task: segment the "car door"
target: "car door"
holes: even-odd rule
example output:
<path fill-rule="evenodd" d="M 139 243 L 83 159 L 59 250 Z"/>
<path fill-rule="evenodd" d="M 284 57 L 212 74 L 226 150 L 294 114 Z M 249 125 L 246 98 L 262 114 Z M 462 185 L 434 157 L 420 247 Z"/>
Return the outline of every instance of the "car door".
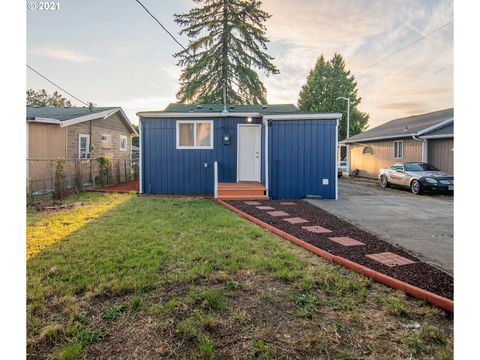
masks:
<path fill-rule="evenodd" d="M 404 177 L 404 169 L 402 164 L 395 164 L 390 167 L 389 180 L 389 182 L 396 185 L 403 185 Z"/>

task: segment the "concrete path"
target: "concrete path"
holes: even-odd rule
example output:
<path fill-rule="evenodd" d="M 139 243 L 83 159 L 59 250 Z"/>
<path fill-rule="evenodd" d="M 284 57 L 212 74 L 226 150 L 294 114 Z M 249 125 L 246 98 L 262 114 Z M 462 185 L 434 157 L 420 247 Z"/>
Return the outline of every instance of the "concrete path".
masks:
<path fill-rule="evenodd" d="M 453 196 L 447 196 L 443 195 L 417 196 L 401 189 L 383 189 L 342 179 L 339 183 L 339 200 L 306 200 L 311 203 L 355 225 L 364 230 L 377 235 L 379 238 L 399 246 L 427 262 L 453 275 Z"/>

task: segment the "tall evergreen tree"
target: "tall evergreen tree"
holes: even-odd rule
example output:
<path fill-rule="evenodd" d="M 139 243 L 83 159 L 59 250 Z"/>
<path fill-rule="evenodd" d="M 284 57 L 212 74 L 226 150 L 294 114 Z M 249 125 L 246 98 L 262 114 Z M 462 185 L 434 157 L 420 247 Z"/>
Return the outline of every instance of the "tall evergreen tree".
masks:
<path fill-rule="evenodd" d="M 271 15 L 261 9 L 261 2 L 256 0 L 193 0 L 202 6 L 191 9 L 188 13 L 175 15 L 175 20 L 182 28 L 181 33 L 193 39 L 185 50 L 181 51 L 175 55 L 179 60 L 178 64 L 183 68 L 180 78 L 181 87 L 177 95 L 179 102 L 216 103 L 223 103 L 223 86 L 226 85 L 227 104 L 253 104 L 266 103 L 266 89 L 255 69 L 261 70 L 267 75 L 280 73 L 272 62 L 273 58 L 266 53 L 268 40 L 266 36 L 266 28 L 264 24 Z"/>
<path fill-rule="evenodd" d="M 345 139 L 347 132 L 347 103 L 343 100 L 337 100 L 338 97 L 350 98 L 350 136 L 360 133 L 367 128 L 369 116 L 366 112 L 361 112 L 358 108 L 362 98 L 358 96 L 357 82 L 350 71 L 346 69 L 346 65 L 343 57 L 339 54 L 335 54 L 331 60 L 326 61 L 323 55 L 318 58 L 314 68 L 310 72 L 305 85 L 303 85 L 299 95 L 298 106 L 302 111 L 321 112 L 337 112 L 342 113 L 342 118 L 339 125 L 339 139 Z"/>

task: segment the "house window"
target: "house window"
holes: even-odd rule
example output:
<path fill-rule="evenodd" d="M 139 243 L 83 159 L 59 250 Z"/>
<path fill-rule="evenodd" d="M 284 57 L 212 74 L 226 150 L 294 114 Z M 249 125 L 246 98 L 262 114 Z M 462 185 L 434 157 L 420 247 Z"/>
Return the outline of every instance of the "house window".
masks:
<path fill-rule="evenodd" d="M 365 146 L 362 151 L 363 154 L 366 155 L 372 155 L 373 153 L 371 146 Z"/>
<path fill-rule="evenodd" d="M 177 121 L 177 139 L 176 144 L 177 149 L 213 149 L 213 121 L 209 120 L 210 121 L 201 120 L 203 121 Z"/>
<path fill-rule="evenodd" d="M 111 136 L 109 135 L 101 135 L 101 145 L 102 149 L 110 149 L 111 147 Z"/>
<path fill-rule="evenodd" d="M 120 135 L 119 146 L 119 150 L 122 151 L 127 151 L 127 146 L 128 148 L 127 141 L 127 136 L 124 136 Z"/>
<path fill-rule="evenodd" d="M 402 159 L 403 157 L 403 141 L 394 141 L 394 158 L 397 159 Z"/>
<path fill-rule="evenodd" d="M 79 134 L 78 149 L 78 158 L 81 159 L 88 159 L 90 156 L 90 135 L 86 134 Z"/>

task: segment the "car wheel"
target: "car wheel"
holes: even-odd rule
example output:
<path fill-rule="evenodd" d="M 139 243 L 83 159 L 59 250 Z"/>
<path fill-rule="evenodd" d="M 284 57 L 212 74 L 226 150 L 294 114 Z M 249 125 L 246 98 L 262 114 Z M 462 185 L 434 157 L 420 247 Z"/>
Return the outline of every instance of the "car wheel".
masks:
<path fill-rule="evenodd" d="M 418 195 L 422 193 L 421 184 L 417 181 L 419 180 L 413 180 L 411 183 L 410 188 L 412 193 L 416 195 Z"/>
<path fill-rule="evenodd" d="M 389 185 L 388 180 L 386 176 L 384 175 L 382 175 L 380 179 L 380 184 L 382 188 L 386 188 L 390 187 L 390 183 Z"/>

